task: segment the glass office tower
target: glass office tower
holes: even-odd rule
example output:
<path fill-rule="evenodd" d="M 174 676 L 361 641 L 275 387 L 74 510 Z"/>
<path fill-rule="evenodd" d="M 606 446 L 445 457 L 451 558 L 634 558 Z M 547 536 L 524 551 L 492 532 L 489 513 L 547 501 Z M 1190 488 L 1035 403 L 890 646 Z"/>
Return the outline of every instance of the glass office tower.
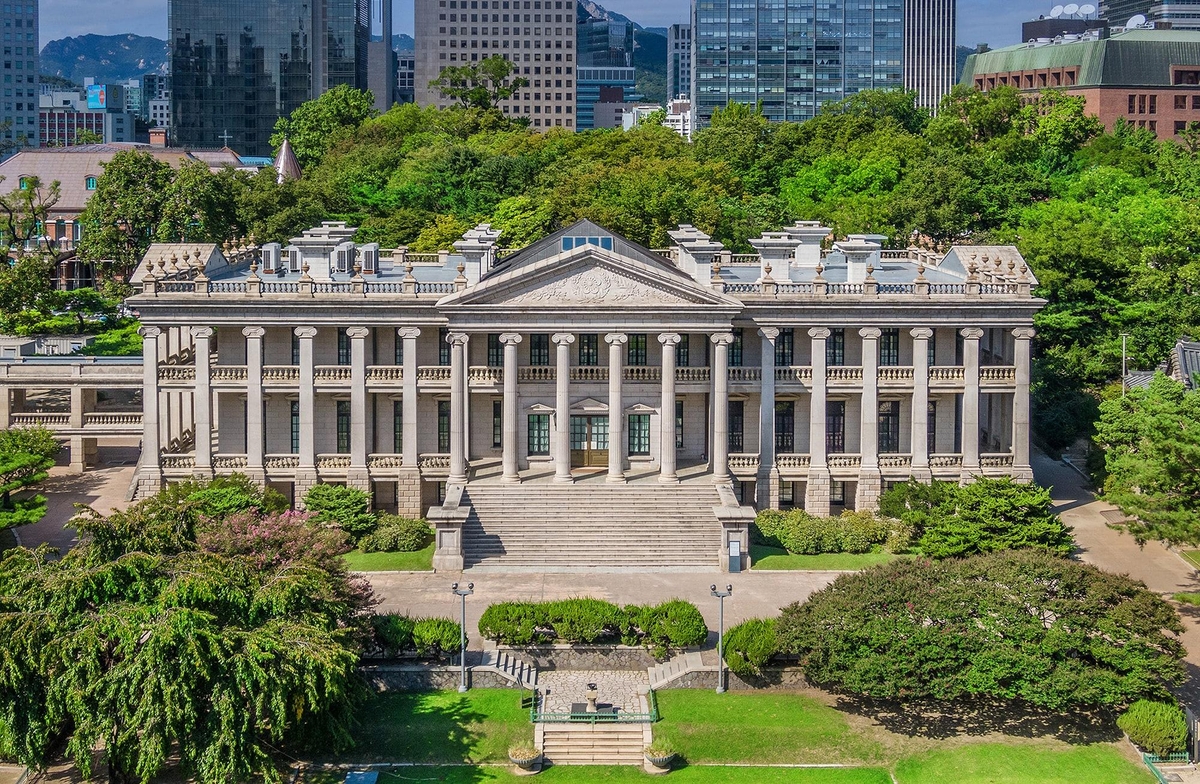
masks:
<path fill-rule="evenodd" d="M 333 86 L 346 84 L 365 89 L 367 85 L 367 47 L 369 10 L 366 0 L 170 0 L 172 135 L 176 145 L 206 148 L 230 147 L 245 155 L 271 155 L 269 140 L 276 120 Z"/>
<path fill-rule="evenodd" d="M 764 115 L 772 121 L 800 121 L 812 118 L 822 105 L 866 89 L 903 87 L 903 0 L 876 0 L 872 3 L 855 0 L 693 0 L 693 72 L 692 95 L 699 123 L 706 124 L 714 111 L 731 103 L 762 104 Z"/>

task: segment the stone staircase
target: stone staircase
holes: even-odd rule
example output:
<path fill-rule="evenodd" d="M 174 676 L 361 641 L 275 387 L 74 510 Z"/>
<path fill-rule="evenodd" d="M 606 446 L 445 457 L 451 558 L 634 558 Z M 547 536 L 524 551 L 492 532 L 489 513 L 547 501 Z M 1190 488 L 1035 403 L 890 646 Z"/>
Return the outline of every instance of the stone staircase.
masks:
<path fill-rule="evenodd" d="M 705 669 L 699 652 L 688 652 L 674 657 L 667 661 L 648 668 L 647 672 L 651 689 L 659 689 L 664 688 L 680 677 L 688 673 Z"/>
<path fill-rule="evenodd" d="M 704 478 L 671 486 L 651 481 L 607 485 L 601 477 L 573 484 L 530 482 L 519 485 L 468 483 L 462 502 L 472 507 L 463 527 L 463 551 L 465 568 L 536 569 L 541 571 L 599 569 L 706 571 L 717 567 L 723 529 L 712 508 L 723 503 L 716 487 Z"/>
<path fill-rule="evenodd" d="M 482 651 L 477 666 L 491 668 L 516 685 L 524 689 L 536 690 L 538 686 L 538 670 L 532 665 L 511 656 L 506 652 L 492 649 Z"/>
<path fill-rule="evenodd" d="M 576 723 L 547 723 L 535 725 L 535 745 L 542 749 L 545 759 L 553 765 L 644 765 L 644 747 L 650 743 L 650 724 L 593 723 Z"/>

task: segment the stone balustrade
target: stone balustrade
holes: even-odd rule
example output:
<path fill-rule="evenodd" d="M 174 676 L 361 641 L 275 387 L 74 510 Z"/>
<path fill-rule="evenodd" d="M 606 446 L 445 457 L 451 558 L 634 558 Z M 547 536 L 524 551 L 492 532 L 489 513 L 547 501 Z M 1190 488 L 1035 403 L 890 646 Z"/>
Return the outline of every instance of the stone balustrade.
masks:
<path fill-rule="evenodd" d="M 728 370 L 728 378 L 731 383 L 756 383 L 761 381 L 762 375 L 760 367 L 730 367 Z"/>
<path fill-rule="evenodd" d="M 776 456 L 776 463 L 778 468 L 783 471 L 801 469 L 807 469 L 810 464 L 810 456 L 807 454 L 789 453 L 781 453 Z"/>
<path fill-rule="evenodd" d="M 268 365 L 263 367 L 262 380 L 264 384 L 287 384 L 285 385 L 297 384 L 299 381 L 300 370 L 299 366 L 287 365 Z"/>
<path fill-rule="evenodd" d="M 960 467 L 962 464 L 962 454 L 949 454 L 943 453 L 941 454 L 930 454 L 929 461 L 931 468 L 945 468 Z"/>
<path fill-rule="evenodd" d="M 417 373 L 418 382 L 450 382 L 451 368 L 448 366 L 442 366 L 422 366 L 418 368 Z"/>
<path fill-rule="evenodd" d="M 246 468 L 248 464 L 248 457 L 244 454 L 214 454 L 212 457 L 212 465 L 214 469 L 220 469 L 229 470 Z"/>
<path fill-rule="evenodd" d="M 264 467 L 268 469 L 294 469 L 299 467 L 299 454 L 284 453 L 286 454 L 268 454 L 264 456 Z"/>
<path fill-rule="evenodd" d="M 856 468 L 861 465 L 862 459 L 860 454 L 844 453 L 829 454 L 827 460 L 828 465 L 831 469 L 848 468 Z"/>
<path fill-rule="evenodd" d="M 828 381 L 832 383 L 853 383 L 858 384 L 862 382 L 863 378 L 863 371 L 862 367 L 856 366 L 829 366 L 826 375 Z"/>
<path fill-rule="evenodd" d="M 909 469 L 912 465 L 912 455 L 900 453 L 884 453 L 879 455 L 879 465 L 881 469 Z"/>
<path fill-rule="evenodd" d="M 759 463 L 759 455 L 756 453 L 732 453 L 728 456 L 729 466 L 730 470 L 739 473 L 751 472 L 757 470 Z"/>
<path fill-rule="evenodd" d="M 39 426 L 48 428 L 67 427 L 70 423 L 70 414 L 55 412 L 27 412 L 11 414 L 10 420 L 13 427 L 34 427 Z"/>
<path fill-rule="evenodd" d="M 377 365 L 366 367 L 366 378 L 369 383 L 391 382 L 396 383 L 403 381 L 403 367 L 399 365 Z"/>
<path fill-rule="evenodd" d="M 211 367 L 211 379 L 212 383 L 233 382 L 245 382 L 247 378 L 247 369 L 245 365 L 215 365 Z"/>
<path fill-rule="evenodd" d="M 450 454 L 446 453 L 436 453 L 434 454 L 421 454 L 418 459 L 418 466 L 423 470 L 432 470 L 444 471 L 448 470 L 450 466 Z"/>
<path fill-rule="evenodd" d="M 351 458 L 349 454 L 339 453 L 323 453 L 316 455 L 316 467 L 319 469 L 342 469 L 349 468 L 351 464 Z"/>
<path fill-rule="evenodd" d="M 317 382 L 347 382 L 351 381 L 352 375 L 352 370 L 350 366 L 346 365 L 325 365 L 325 366 L 314 366 L 314 380 Z"/>
<path fill-rule="evenodd" d="M 503 368 L 484 366 L 473 366 L 468 369 L 468 381 L 471 385 L 490 386 L 498 385 L 503 383 Z"/>
<path fill-rule="evenodd" d="M 394 469 L 403 467 L 403 457 L 401 454 L 389 453 L 374 453 L 368 455 L 368 468 L 373 469 Z"/>
<path fill-rule="evenodd" d="M 94 413 L 84 413 L 83 418 L 84 426 L 107 427 L 141 427 L 143 417 L 141 412 L 98 412 Z"/>

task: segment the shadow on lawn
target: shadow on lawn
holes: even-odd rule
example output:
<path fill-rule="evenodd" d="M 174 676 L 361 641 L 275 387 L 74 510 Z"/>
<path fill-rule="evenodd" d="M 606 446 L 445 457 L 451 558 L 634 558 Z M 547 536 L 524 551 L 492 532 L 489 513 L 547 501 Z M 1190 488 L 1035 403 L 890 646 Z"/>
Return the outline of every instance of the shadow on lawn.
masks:
<path fill-rule="evenodd" d="M 998 733 L 1022 737 L 1053 737 L 1072 744 L 1114 742 L 1123 736 L 1115 722 L 1115 714 L 1108 710 L 1076 711 L 1069 713 L 1057 713 L 1020 703 L 963 702 L 951 704 L 932 702 L 899 702 L 839 695 L 836 707 L 840 710 L 875 720 L 889 731 L 907 736 L 937 739 Z"/>
<path fill-rule="evenodd" d="M 487 717 L 475 709 L 467 697 L 441 692 L 393 692 L 380 695 L 368 702 L 360 718 L 359 729 L 355 732 L 356 748 L 340 757 L 365 762 L 458 763 L 478 761 L 477 748 L 483 736 L 476 730 Z M 463 777 L 463 782 L 476 780 Z"/>

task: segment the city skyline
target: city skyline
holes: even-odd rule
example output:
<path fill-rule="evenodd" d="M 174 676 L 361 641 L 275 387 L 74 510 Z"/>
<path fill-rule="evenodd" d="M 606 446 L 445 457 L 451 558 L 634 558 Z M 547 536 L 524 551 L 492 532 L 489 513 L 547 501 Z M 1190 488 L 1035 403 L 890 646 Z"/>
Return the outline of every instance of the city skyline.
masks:
<path fill-rule="evenodd" d="M 167 38 L 167 3 L 163 0 L 126 0 L 120 4 L 121 14 L 98 13 L 107 3 L 97 3 L 92 0 L 41 0 L 40 46 L 59 38 L 93 33 L 105 35 L 127 33 Z M 1020 38 L 1020 23 L 1048 12 L 1053 3 L 1048 0 L 1015 0 L 999 9 L 985 0 L 960 0 L 958 16 L 958 43 L 970 46 L 984 41 L 995 47 L 1017 43 Z M 671 24 L 689 21 L 690 0 L 660 0 L 650 5 L 643 0 L 608 0 L 599 4 L 611 11 L 623 14 L 645 27 L 667 27 Z M 398 0 L 394 3 L 396 32 L 411 34 L 413 30 L 413 5 L 411 0 Z"/>

